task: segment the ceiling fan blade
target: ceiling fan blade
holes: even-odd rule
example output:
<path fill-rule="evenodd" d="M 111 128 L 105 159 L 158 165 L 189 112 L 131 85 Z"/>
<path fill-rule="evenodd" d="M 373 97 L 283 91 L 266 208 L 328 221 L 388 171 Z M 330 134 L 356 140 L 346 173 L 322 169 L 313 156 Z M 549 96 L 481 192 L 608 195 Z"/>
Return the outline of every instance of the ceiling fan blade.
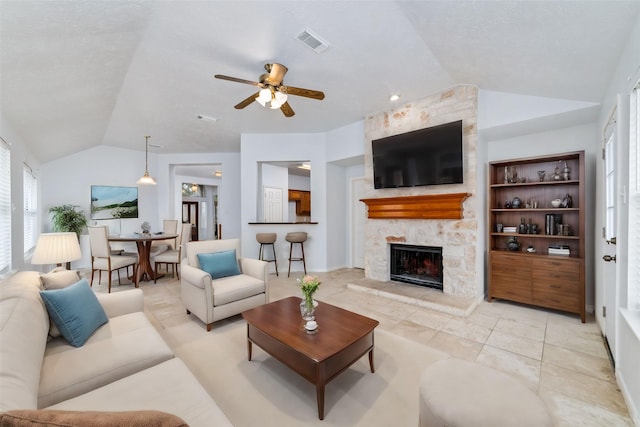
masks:
<path fill-rule="evenodd" d="M 255 93 L 234 106 L 234 108 L 238 109 L 242 109 L 246 107 L 252 103 L 256 99 L 259 94 L 259 92 Z"/>
<path fill-rule="evenodd" d="M 288 70 L 286 66 L 276 63 L 271 64 L 265 64 L 265 68 L 269 73 L 268 79 L 268 83 L 274 86 L 277 86 L 281 84 L 284 77 Z"/>
<path fill-rule="evenodd" d="M 283 113 L 286 117 L 291 117 L 295 115 L 295 113 L 292 109 L 288 102 L 283 103 L 280 108 Z"/>
<path fill-rule="evenodd" d="M 237 78 L 224 75 L 220 75 L 218 74 L 214 76 L 214 77 L 218 79 L 226 80 L 241 83 L 259 87 L 262 88 L 265 86 L 261 83 Z"/>
<path fill-rule="evenodd" d="M 320 100 L 324 99 L 325 95 L 322 91 L 313 90 L 309 89 L 293 87 L 289 86 L 281 86 L 277 89 L 284 93 L 291 95 L 301 96 L 314 99 Z"/>

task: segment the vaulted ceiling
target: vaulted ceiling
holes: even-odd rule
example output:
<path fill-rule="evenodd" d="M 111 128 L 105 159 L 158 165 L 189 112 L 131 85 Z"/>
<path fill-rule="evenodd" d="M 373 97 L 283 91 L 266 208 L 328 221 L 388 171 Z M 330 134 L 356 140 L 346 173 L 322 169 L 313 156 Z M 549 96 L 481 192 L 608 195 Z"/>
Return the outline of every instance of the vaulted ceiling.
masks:
<path fill-rule="evenodd" d="M 401 104 L 419 99 L 455 84 L 474 84 L 486 90 L 591 102 L 600 102 L 640 9 L 640 1 L 182 1 L 123 0 L 119 1 L 59 0 L 55 1 L 1 0 L 0 5 L 1 80 L 0 95 L 2 114 L 42 163 L 100 144 L 144 150 L 145 135 L 151 135 L 156 152 L 238 152 L 241 133 L 321 133 L 358 121 L 372 113 L 393 108 L 388 96 L 397 92 Z M 326 98 L 321 101 L 290 95 L 289 102 L 296 113 L 292 118 L 254 103 L 239 111 L 232 107 L 256 91 L 256 87 L 214 79 L 216 73 L 256 81 L 270 61 L 287 65 L 286 85 L 325 91 Z M 328 42 L 329 48 L 317 54 L 295 37 L 307 28 Z M 199 115 L 217 120 L 198 119 Z"/>

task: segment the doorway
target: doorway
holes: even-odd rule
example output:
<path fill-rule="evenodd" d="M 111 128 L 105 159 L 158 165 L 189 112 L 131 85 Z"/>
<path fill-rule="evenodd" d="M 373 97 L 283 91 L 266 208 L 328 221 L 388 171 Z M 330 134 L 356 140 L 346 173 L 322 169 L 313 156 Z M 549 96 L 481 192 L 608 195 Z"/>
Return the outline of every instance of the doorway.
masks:
<path fill-rule="evenodd" d="M 198 202 L 186 201 L 182 201 L 182 223 L 191 223 L 191 241 L 197 241 L 198 239 L 199 218 L 198 211 Z"/>
<path fill-rule="evenodd" d="M 271 222 L 283 222 L 283 189 L 265 186 L 263 195 L 264 205 L 263 209 L 264 213 L 264 221 L 268 223 Z"/>
<path fill-rule="evenodd" d="M 366 181 L 364 177 L 359 178 L 352 178 L 351 183 L 351 264 L 353 268 L 365 269 L 365 246 L 364 233 L 366 217 L 366 209 L 365 204 L 359 200 L 365 197 L 366 187 Z"/>
<path fill-rule="evenodd" d="M 603 334 L 614 366 L 616 358 L 616 333 L 618 298 L 618 285 L 616 266 L 617 205 L 617 155 L 616 110 L 614 110 L 608 123 L 604 130 L 603 162 L 604 166 L 604 224 L 603 237 L 601 241 L 604 265 L 602 271 L 602 282 L 604 289 L 604 298 L 602 310 L 604 325 Z"/>

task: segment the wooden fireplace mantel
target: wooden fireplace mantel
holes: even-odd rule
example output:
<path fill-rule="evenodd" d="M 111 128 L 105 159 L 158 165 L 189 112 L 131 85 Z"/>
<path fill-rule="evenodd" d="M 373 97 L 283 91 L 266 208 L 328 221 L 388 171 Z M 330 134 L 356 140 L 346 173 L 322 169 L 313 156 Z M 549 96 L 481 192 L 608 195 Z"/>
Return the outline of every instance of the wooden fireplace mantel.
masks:
<path fill-rule="evenodd" d="M 368 218 L 373 219 L 463 219 L 463 201 L 472 194 L 468 193 L 452 193 L 450 194 L 433 194 L 427 195 L 361 199 L 368 207 Z"/>

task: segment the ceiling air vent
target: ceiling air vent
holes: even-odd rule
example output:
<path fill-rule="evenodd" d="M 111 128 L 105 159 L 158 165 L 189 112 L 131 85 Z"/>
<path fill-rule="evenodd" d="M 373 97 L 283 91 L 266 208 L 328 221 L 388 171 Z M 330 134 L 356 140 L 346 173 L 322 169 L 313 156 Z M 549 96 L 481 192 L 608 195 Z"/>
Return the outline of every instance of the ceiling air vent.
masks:
<path fill-rule="evenodd" d="M 320 53 L 327 49 L 329 46 L 328 42 L 324 41 L 317 35 L 307 28 L 295 37 L 309 47 L 317 53 Z"/>

